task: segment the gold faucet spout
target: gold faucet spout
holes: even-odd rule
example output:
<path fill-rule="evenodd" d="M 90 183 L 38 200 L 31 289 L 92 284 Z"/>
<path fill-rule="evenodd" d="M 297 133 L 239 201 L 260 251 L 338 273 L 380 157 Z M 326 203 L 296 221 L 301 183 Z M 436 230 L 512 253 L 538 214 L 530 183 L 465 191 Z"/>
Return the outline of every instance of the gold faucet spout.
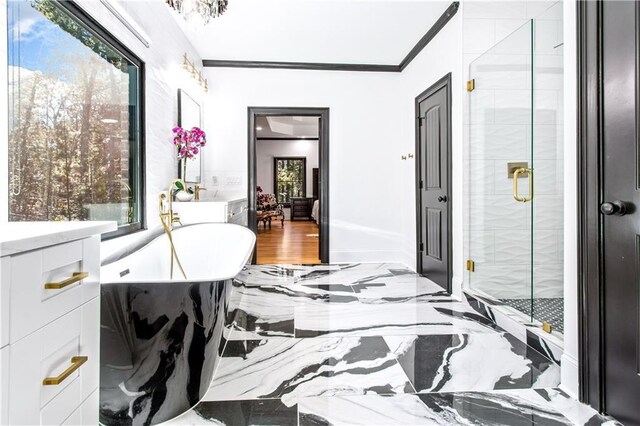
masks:
<path fill-rule="evenodd" d="M 180 223 L 180 218 L 173 210 L 173 193 L 176 183 L 180 183 L 183 188 L 187 188 L 185 184 L 180 178 L 172 180 L 167 193 L 161 193 L 159 197 L 159 214 L 162 226 L 169 240 L 171 252 L 171 257 L 170 278 L 173 279 L 173 271 L 174 261 L 176 262 L 184 278 L 187 279 L 186 275 L 178 256 L 174 243 L 172 233 L 174 223 Z"/>

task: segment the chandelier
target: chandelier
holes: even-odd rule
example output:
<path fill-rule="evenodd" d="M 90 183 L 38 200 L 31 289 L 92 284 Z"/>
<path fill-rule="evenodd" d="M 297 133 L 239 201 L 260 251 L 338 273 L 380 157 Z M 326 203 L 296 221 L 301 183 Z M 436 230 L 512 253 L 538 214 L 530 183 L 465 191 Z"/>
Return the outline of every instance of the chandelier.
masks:
<path fill-rule="evenodd" d="M 190 19 L 195 16 L 199 17 L 206 25 L 212 19 L 221 15 L 227 10 L 228 0 L 165 0 L 167 4 L 181 14 L 187 19 Z"/>

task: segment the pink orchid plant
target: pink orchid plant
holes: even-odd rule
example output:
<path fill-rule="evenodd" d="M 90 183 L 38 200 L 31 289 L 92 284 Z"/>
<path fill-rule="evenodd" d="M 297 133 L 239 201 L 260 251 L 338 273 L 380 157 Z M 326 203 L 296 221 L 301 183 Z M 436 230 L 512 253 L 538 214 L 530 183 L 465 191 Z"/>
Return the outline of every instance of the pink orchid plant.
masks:
<path fill-rule="evenodd" d="M 178 149 L 178 158 L 183 159 L 193 159 L 206 144 L 206 133 L 198 127 L 194 127 L 190 130 L 186 130 L 179 126 L 173 128 L 174 137 L 172 142 Z"/>

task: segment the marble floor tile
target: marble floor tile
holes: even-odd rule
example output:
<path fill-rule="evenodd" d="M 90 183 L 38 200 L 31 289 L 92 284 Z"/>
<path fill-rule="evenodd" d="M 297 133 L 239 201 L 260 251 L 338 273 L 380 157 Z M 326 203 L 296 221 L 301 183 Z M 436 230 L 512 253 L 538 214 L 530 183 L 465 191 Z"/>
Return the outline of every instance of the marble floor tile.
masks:
<path fill-rule="evenodd" d="M 357 305 L 329 304 L 322 306 L 298 306 L 294 307 L 295 323 L 295 334 L 298 338 L 322 336 L 375 336 L 429 334 L 451 334 L 475 332 L 492 332 L 501 331 L 495 324 L 471 309 L 466 303 L 459 302 L 425 304 L 417 303 L 368 304 L 364 303 Z"/>
<path fill-rule="evenodd" d="M 347 337 L 341 338 L 299 339 L 273 338 L 258 340 L 228 342 L 209 390 L 203 399 L 207 401 L 240 399 L 279 398 L 290 407 L 298 397 L 330 395 L 352 395 L 372 393 L 387 394 L 414 392 L 409 380 L 381 337 Z"/>
<path fill-rule="evenodd" d="M 349 284 L 374 281 L 383 278 L 391 279 L 405 275 L 415 275 L 415 273 L 401 264 L 385 263 L 381 264 L 347 264 L 325 265 L 255 265 L 246 268 L 235 278 L 249 286 L 255 285 L 300 283 L 319 284 Z"/>
<path fill-rule="evenodd" d="M 530 390 L 523 392 L 474 392 L 390 395 L 345 396 L 306 398 L 300 399 L 298 403 L 300 426 L 323 425 L 366 425 L 370 426 L 383 425 L 487 425 L 523 426 L 546 425 L 615 425 L 613 421 L 598 415 L 594 410 L 564 396 L 565 403 L 573 408 L 568 413 L 535 396 L 536 392 Z M 569 413 L 579 413 L 576 417 Z"/>
<path fill-rule="evenodd" d="M 212 382 L 203 400 L 188 412 L 168 423 L 175 425 L 368 425 L 503 425 L 514 426 L 555 425 L 620 425 L 574 400 L 557 388 L 560 380 L 560 366 L 497 326 L 465 301 L 457 301 L 432 282 L 399 264 L 381 264 L 299 265 L 264 265 L 247 267 L 237 279 L 230 298 L 224 349 Z"/>
<path fill-rule="evenodd" d="M 199 404 L 192 410 L 164 424 L 169 425 L 192 426 L 203 425 L 238 426 L 296 426 L 298 422 L 298 411 L 296 406 L 288 407 L 278 399 L 263 399 L 259 400 L 215 401 L 206 401 Z"/>
<path fill-rule="evenodd" d="M 417 392 L 487 391 L 499 389 L 542 388 L 559 386 L 561 367 L 518 340 L 506 333 L 474 333 L 472 334 L 412 336 L 385 336 L 384 338 L 412 383 Z"/>
<path fill-rule="evenodd" d="M 241 283 L 235 282 L 233 288 L 228 308 L 226 323 L 228 329 L 233 331 L 228 339 L 240 339 L 259 338 L 263 336 L 269 336 L 294 337 L 294 306 L 290 297 L 282 292 L 279 286 L 248 287 Z"/>
<path fill-rule="evenodd" d="M 404 277 L 402 281 L 396 282 L 392 282 L 388 279 L 383 281 L 375 282 L 356 283 L 351 285 L 360 302 L 373 304 L 414 302 L 417 303 L 423 302 L 454 301 L 456 300 L 439 286 L 426 278 L 415 276 L 408 278 L 405 276 L 399 276 Z"/>

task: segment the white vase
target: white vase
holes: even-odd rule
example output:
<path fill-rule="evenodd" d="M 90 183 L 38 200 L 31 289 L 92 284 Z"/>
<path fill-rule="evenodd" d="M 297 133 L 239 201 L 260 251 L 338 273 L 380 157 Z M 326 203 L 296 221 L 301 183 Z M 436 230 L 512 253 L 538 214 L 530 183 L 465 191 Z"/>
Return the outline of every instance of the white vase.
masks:
<path fill-rule="evenodd" d="M 191 194 L 185 191 L 181 190 L 176 193 L 176 199 L 181 202 L 187 202 L 191 201 L 194 197 L 194 194 Z"/>

